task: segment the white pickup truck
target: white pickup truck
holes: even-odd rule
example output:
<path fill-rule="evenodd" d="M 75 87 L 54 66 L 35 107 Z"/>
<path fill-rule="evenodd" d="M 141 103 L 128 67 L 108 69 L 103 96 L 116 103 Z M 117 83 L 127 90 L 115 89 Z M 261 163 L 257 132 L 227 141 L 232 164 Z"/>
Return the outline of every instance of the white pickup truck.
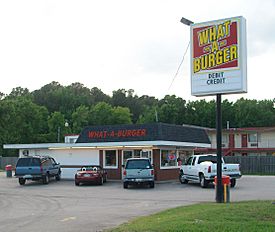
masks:
<path fill-rule="evenodd" d="M 189 157 L 185 164 L 180 167 L 179 179 L 182 184 L 186 184 L 190 181 L 199 182 L 202 188 L 206 188 L 210 182 L 214 182 L 214 178 L 217 174 L 217 158 L 216 154 L 205 154 L 201 155 L 196 155 Z M 238 164 L 227 164 L 226 165 L 222 157 L 222 175 L 230 176 L 231 187 L 235 187 L 236 183 L 236 179 L 241 178 L 240 165 Z"/>

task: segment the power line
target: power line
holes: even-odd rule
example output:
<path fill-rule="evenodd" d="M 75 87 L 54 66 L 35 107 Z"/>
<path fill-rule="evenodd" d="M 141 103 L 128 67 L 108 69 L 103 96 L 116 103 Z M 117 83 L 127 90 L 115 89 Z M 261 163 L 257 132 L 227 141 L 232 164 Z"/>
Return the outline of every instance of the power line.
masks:
<path fill-rule="evenodd" d="M 190 40 L 189 42 L 184 53 L 183 57 L 177 70 L 169 87 L 168 90 L 169 91 L 174 81 L 178 74 L 182 64 L 185 58 L 185 56 L 187 52 L 190 45 Z"/>

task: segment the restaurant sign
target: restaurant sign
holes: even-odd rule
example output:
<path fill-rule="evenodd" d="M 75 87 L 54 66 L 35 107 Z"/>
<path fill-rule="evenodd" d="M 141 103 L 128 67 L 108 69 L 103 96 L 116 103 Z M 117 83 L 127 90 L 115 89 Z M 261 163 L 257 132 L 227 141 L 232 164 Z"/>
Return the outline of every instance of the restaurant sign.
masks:
<path fill-rule="evenodd" d="M 246 67 L 246 22 L 244 17 L 235 17 L 214 21 L 195 24 L 191 24 L 191 93 L 195 96 L 202 96 L 218 94 L 239 93 L 247 92 Z"/>

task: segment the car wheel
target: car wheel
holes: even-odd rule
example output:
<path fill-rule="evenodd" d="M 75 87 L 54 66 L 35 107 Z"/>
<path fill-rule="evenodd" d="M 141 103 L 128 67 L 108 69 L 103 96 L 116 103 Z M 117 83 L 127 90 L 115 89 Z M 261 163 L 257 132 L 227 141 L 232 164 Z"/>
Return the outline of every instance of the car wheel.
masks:
<path fill-rule="evenodd" d="M 155 185 L 154 182 L 152 182 L 149 184 L 150 188 L 154 188 Z"/>
<path fill-rule="evenodd" d="M 78 186 L 80 185 L 80 183 L 76 181 L 75 180 L 75 185 Z"/>
<path fill-rule="evenodd" d="M 206 188 L 208 186 L 208 182 L 205 178 L 203 174 L 200 174 L 199 178 L 200 180 L 200 185 L 202 188 Z"/>
<path fill-rule="evenodd" d="M 123 184 L 124 189 L 127 189 L 128 188 L 128 184 L 129 183 L 125 182 Z"/>
<path fill-rule="evenodd" d="M 42 180 L 43 184 L 48 184 L 49 182 L 49 175 L 47 174 L 43 176 Z"/>
<path fill-rule="evenodd" d="M 231 179 L 230 182 L 230 187 L 233 188 L 235 187 L 236 183 L 236 179 Z"/>
<path fill-rule="evenodd" d="M 60 181 L 61 179 L 61 173 L 60 172 L 56 175 L 55 179 L 56 177 L 56 181 Z"/>
<path fill-rule="evenodd" d="M 24 185 L 26 183 L 26 179 L 22 178 L 19 178 L 19 183 L 20 185 Z"/>
<path fill-rule="evenodd" d="M 181 184 L 187 184 L 188 182 L 188 180 L 184 178 L 185 179 L 182 178 L 184 174 L 182 171 L 181 171 L 179 175 L 179 180 Z"/>

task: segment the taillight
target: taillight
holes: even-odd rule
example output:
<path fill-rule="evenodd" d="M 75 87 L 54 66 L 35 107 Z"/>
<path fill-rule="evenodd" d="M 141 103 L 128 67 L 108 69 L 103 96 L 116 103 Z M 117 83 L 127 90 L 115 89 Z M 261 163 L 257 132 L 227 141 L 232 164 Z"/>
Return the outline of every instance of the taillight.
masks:
<path fill-rule="evenodd" d="M 125 171 L 124 169 L 123 174 L 125 177 L 127 173 L 126 174 L 126 170 Z"/>
<path fill-rule="evenodd" d="M 208 166 L 208 173 L 211 173 L 211 166 Z"/>
<path fill-rule="evenodd" d="M 154 170 L 151 170 L 151 174 L 153 177 L 154 174 Z"/>

